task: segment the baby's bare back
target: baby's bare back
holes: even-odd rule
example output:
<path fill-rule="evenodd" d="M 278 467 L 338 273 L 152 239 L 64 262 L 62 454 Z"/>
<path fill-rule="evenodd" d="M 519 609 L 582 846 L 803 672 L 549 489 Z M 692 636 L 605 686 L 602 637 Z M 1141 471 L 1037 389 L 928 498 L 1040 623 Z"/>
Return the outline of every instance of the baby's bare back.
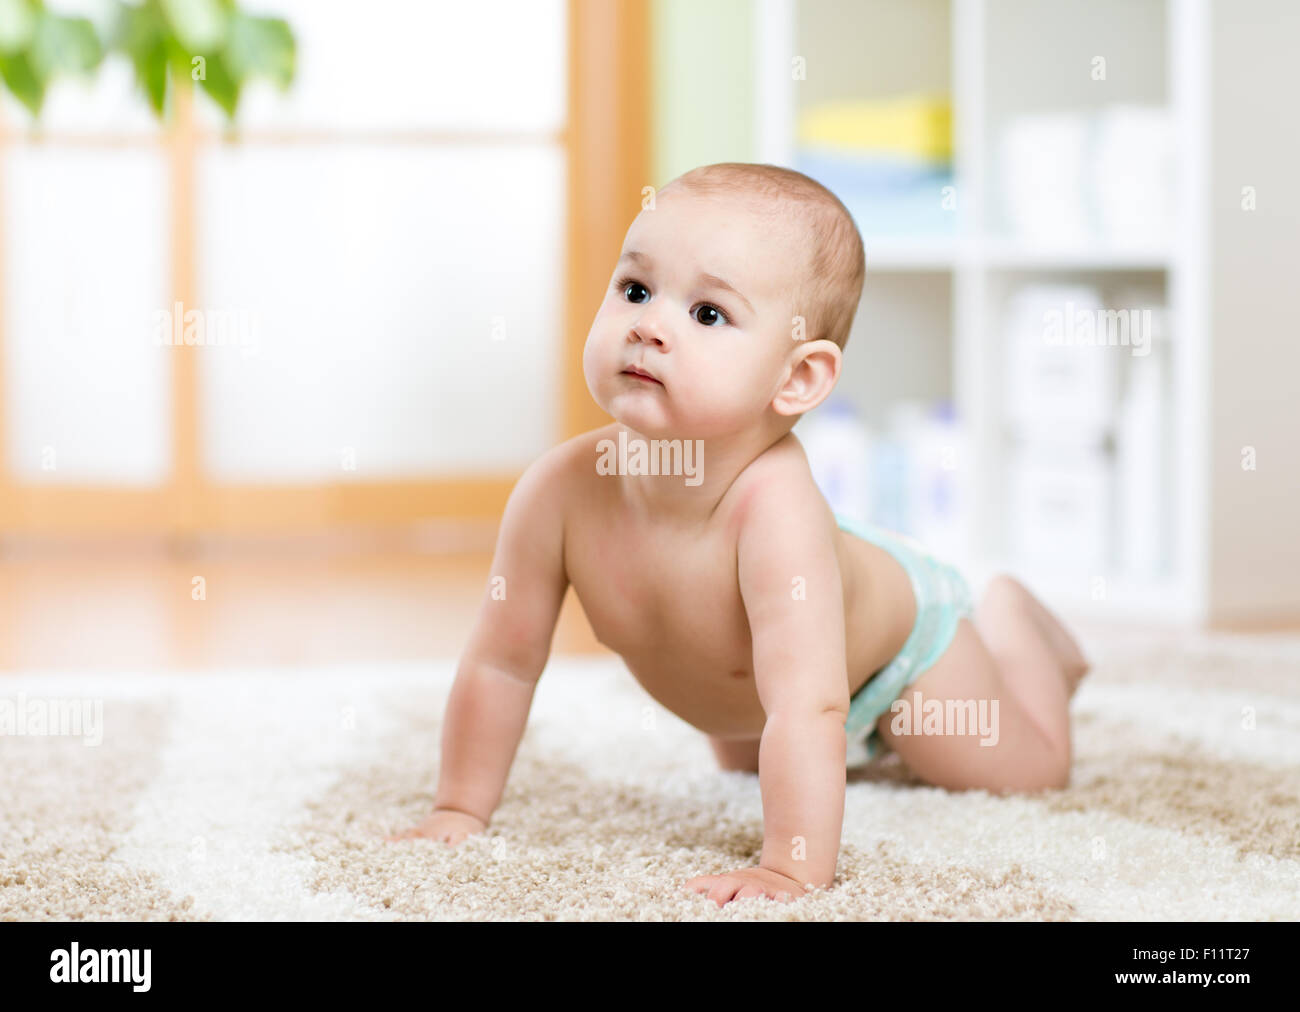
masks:
<path fill-rule="evenodd" d="M 755 683 L 750 629 L 738 574 L 738 511 L 758 474 L 780 473 L 780 483 L 812 481 L 798 442 L 781 441 L 759 457 L 739 476 L 708 519 L 689 524 L 674 523 L 638 510 L 619 477 L 595 473 L 595 441 L 609 433 L 598 429 L 585 467 L 581 451 L 573 455 L 571 495 L 565 496 L 564 557 L 565 571 L 599 641 L 620 655 L 645 690 L 670 711 L 707 734 L 727 738 L 756 738 L 763 732 L 765 716 Z M 915 606 L 906 572 L 887 552 L 839 529 L 827 506 L 824 522 L 832 529 L 843 592 L 849 689 L 851 695 L 899 652 L 911 628 Z M 798 594 L 798 573 L 790 573 L 788 592 Z M 665 474 L 648 480 L 681 481 Z"/>

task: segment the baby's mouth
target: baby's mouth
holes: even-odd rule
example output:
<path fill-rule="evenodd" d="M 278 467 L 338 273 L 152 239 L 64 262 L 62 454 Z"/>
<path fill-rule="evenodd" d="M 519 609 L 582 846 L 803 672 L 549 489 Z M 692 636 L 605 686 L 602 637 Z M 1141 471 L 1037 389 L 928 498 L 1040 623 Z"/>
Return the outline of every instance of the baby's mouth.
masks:
<path fill-rule="evenodd" d="M 622 374 L 630 376 L 636 379 L 651 383 L 657 384 L 663 386 L 662 382 L 647 372 L 634 366 L 631 366 L 623 370 Z"/>

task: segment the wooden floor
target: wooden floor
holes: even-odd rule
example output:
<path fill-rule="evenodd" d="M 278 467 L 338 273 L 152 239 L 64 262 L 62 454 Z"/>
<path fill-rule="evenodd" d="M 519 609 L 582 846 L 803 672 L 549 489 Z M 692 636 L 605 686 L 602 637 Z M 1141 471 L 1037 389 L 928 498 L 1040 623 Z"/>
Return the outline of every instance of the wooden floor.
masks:
<path fill-rule="evenodd" d="M 0 558 L 0 670 L 111 669 L 211 669 L 237 665 L 286 665 L 458 657 L 489 581 L 490 551 L 446 553 L 390 548 L 340 551 L 282 544 L 260 545 L 202 553 L 133 546 L 64 546 L 6 551 Z M 555 633 L 553 653 L 608 653 L 594 638 L 579 603 L 570 590 Z"/>

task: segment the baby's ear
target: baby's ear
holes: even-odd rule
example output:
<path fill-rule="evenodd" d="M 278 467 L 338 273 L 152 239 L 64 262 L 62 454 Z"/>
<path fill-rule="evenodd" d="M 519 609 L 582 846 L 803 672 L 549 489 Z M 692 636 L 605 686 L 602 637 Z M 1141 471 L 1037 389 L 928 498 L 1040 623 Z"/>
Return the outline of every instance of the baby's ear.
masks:
<path fill-rule="evenodd" d="M 842 365 L 842 352 L 838 345 L 831 341 L 822 339 L 809 342 L 799 347 L 787 367 L 789 371 L 785 380 L 772 402 L 773 409 L 780 415 L 800 415 L 815 408 L 828 396 L 837 381 Z"/>

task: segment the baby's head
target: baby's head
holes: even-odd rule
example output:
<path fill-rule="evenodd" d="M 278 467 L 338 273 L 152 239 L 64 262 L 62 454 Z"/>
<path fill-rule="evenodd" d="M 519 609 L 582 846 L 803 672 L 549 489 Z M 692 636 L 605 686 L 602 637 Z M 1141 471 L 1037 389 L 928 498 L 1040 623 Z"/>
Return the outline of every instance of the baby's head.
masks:
<path fill-rule="evenodd" d="M 613 418 L 646 436 L 699 438 L 733 435 L 764 426 L 777 437 L 826 397 L 839 377 L 842 353 L 860 299 L 865 273 L 864 245 L 850 214 L 830 191 L 803 174 L 768 164 L 724 163 L 697 168 L 668 183 L 630 226 L 608 290 L 592 325 L 584 351 L 584 372 L 593 397 Z M 637 377 L 634 368 L 654 378 Z"/>

